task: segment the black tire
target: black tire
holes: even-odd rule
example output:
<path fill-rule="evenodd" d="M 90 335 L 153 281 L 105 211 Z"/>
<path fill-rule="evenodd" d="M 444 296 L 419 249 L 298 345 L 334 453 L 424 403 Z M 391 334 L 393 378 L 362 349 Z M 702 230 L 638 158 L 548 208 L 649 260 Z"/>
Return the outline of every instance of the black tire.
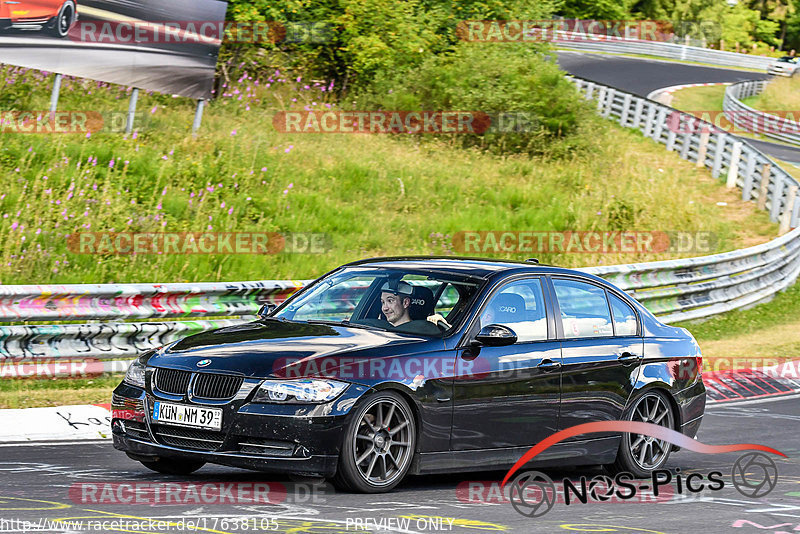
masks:
<path fill-rule="evenodd" d="M 204 466 L 206 462 L 202 461 L 183 460 L 172 458 L 162 458 L 157 461 L 140 461 L 144 466 L 153 471 L 164 474 L 175 475 L 189 475 Z"/>
<path fill-rule="evenodd" d="M 74 0 L 66 0 L 59 11 L 59 12 L 55 19 L 53 27 L 51 31 L 55 37 L 64 38 L 68 35 L 69 31 L 76 20 L 76 6 Z"/>
<path fill-rule="evenodd" d="M 346 427 L 340 452 L 337 474 L 331 481 L 338 489 L 362 493 L 381 493 L 390 491 L 400 483 L 406 475 L 412 463 L 416 448 L 417 431 L 413 413 L 407 402 L 399 393 L 392 391 L 385 391 L 370 395 L 355 407 L 353 415 Z"/>
<path fill-rule="evenodd" d="M 668 442 L 637 434 L 623 433 L 615 462 L 605 467 L 613 474 L 628 472 L 639 478 L 649 477 L 652 472 L 663 467 L 668 460 L 672 445 Z M 624 420 L 653 423 L 675 429 L 675 416 L 670 402 L 665 393 L 655 389 L 650 389 L 638 396 L 632 403 L 624 416 Z"/>

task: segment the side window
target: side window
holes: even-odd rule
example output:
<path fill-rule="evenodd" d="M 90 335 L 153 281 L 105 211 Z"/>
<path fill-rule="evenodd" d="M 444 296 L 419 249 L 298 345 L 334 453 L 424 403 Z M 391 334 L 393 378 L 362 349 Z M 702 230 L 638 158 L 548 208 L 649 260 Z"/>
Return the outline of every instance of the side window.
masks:
<path fill-rule="evenodd" d="M 613 336 L 613 326 L 605 290 L 597 286 L 580 281 L 563 279 L 552 279 L 561 312 L 561 319 L 565 338 L 577 338 Z"/>
<path fill-rule="evenodd" d="M 609 299 L 613 315 L 615 331 L 616 336 L 633 336 L 637 334 L 637 323 L 635 311 L 629 305 L 619 298 L 609 292 Z"/>
<path fill-rule="evenodd" d="M 539 278 L 513 282 L 504 287 L 489 300 L 480 317 L 480 326 L 483 327 L 490 324 L 499 324 L 507 326 L 513 330 L 517 335 L 519 342 L 546 340 L 548 336 L 546 313 L 541 282 Z"/>
<path fill-rule="evenodd" d="M 460 297 L 459 292 L 453 284 L 448 283 L 445 287 L 435 305 L 434 311 L 446 318 L 458 302 Z"/>

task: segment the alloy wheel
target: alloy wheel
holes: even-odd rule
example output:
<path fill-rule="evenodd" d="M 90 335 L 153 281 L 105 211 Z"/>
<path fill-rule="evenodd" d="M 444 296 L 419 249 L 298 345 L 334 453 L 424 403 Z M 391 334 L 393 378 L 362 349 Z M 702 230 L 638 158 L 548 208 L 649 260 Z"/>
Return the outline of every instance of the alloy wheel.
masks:
<path fill-rule="evenodd" d="M 57 22 L 58 27 L 57 28 L 59 35 L 63 36 L 67 35 L 73 22 L 74 10 L 71 4 L 67 3 L 63 8 Z"/>
<path fill-rule="evenodd" d="M 671 445 L 666 441 L 638 434 L 629 434 L 627 439 L 631 458 L 643 469 L 649 471 L 660 467 L 668 455 Z M 673 428 L 673 414 L 671 408 L 663 397 L 656 393 L 647 393 L 640 398 L 632 411 L 631 421 L 650 423 L 669 428 Z"/>
<path fill-rule="evenodd" d="M 414 428 L 411 416 L 404 406 L 392 399 L 383 398 L 376 401 L 364 411 L 354 436 L 353 451 L 355 464 L 361 477 L 370 485 L 379 487 L 391 484 L 404 473 L 413 456 L 412 448 Z"/>

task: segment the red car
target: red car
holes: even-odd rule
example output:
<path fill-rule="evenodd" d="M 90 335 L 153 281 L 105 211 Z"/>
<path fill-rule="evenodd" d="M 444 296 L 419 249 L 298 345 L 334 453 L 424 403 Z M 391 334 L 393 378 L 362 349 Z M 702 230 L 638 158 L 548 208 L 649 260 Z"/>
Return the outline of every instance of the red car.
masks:
<path fill-rule="evenodd" d="M 0 32 L 8 29 L 31 30 L 46 30 L 58 37 L 66 37 L 78 18 L 76 0 L 0 0 Z"/>

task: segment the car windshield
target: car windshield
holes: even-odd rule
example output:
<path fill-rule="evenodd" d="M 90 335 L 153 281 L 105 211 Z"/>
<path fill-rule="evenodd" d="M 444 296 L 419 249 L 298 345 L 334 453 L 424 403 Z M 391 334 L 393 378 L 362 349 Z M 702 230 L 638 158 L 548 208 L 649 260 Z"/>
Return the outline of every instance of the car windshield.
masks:
<path fill-rule="evenodd" d="M 778 63 L 779 62 L 798 63 L 797 62 L 799 58 L 795 56 L 795 57 L 790 56 L 786 56 L 778 59 Z"/>
<path fill-rule="evenodd" d="M 446 334 L 461 323 L 480 285 L 480 280 L 458 275 L 380 268 L 347 268 L 335 272 L 322 279 L 312 287 L 289 300 L 274 313 L 272 317 L 312 323 L 331 323 L 427 336 L 440 336 Z"/>

